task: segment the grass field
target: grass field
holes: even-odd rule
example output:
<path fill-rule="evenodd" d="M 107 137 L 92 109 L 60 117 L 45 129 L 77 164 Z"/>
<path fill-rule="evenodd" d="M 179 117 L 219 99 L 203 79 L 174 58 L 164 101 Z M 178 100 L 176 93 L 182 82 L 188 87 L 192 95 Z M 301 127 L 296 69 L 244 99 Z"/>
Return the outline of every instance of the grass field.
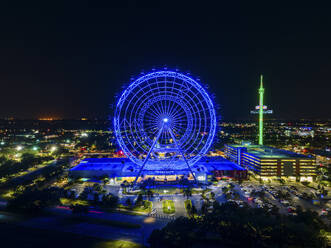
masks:
<path fill-rule="evenodd" d="M 110 241 L 102 242 L 98 244 L 94 247 L 92 248 L 142 248 L 142 246 L 136 243 L 135 243 L 128 241 L 120 240 L 116 240 L 114 241 Z"/>
<path fill-rule="evenodd" d="M 164 200 L 166 201 L 162 201 L 162 205 L 163 211 L 165 214 L 171 214 L 175 213 L 175 209 L 174 202 L 171 200 Z"/>
<path fill-rule="evenodd" d="M 88 206 L 89 205 L 88 201 L 76 199 L 74 200 L 67 198 L 60 198 L 60 200 L 61 204 L 65 206 L 75 205 L 79 204 L 77 205 L 81 205 Z"/>

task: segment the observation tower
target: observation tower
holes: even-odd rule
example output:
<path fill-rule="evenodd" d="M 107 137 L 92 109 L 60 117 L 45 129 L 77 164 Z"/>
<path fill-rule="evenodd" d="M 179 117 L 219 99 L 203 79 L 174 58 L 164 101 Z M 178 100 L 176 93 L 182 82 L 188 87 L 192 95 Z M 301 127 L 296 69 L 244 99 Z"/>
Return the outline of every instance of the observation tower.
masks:
<path fill-rule="evenodd" d="M 258 105 L 254 108 L 256 109 L 249 112 L 252 114 L 257 114 L 259 115 L 258 122 L 258 130 L 259 128 L 258 135 L 258 143 L 259 145 L 263 145 L 263 130 L 264 114 L 272 114 L 273 112 L 273 110 L 268 110 L 268 108 L 265 104 L 264 106 L 264 90 L 265 90 L 263 86 L 263 76 L 261 73 L 260 78 L 260 88 L 258 89 L 259 97 L 259 105 Z"/>
<path fill-rule="evenodd" d="M 259 93 L 259 145 L 263 145 L 263 105 L 264 92 L 263 83 L 263 75 L 261 75 L 260 78 L 260 87 L 258 91 Z"/>

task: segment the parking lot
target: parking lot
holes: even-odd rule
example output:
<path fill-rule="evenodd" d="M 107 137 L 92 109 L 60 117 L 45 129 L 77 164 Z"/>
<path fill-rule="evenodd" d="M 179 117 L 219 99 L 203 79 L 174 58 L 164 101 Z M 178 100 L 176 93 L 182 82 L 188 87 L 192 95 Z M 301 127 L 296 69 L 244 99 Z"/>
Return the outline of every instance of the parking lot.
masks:
<path fill-rule="evenodd" d="M 305 196 L 313 196 L 317 194 L 316 190 L 300 185 L 291 185 L 263 184 L 253 181 L 246 181 L 241 184 L 229 181 L 221 181 L 208 187 L 204 196 L 200 191 L 195 191 L 189 198 L 198 212 L 205 202 L 212 203 L 214 200 L 221 204 L 230 201 L 237 203 L 241 208 L 245 205 L 256 208 L 263 208 L 269 211 L 277 211 L 282 214 L 291 215 L 296 215 L 298 211 L 309 209 L 315 211 L 320 215 L 324 215 L 328 213 L 328 208 L 314 204 L 312 199 L 305 198 Z M 153 206 L 150 215 L 160 218 L 175 218 L 181 216 L 188 216 L 183 202 L 188 198 L 182 194 L 160 194 L 156 193 L 151 197 L 143 196 L 143 200 L 150 200 Z M 108 185 L 102 185 L 105 194 L 112 194 L 119 197 L 119 203 L 125 205 L 128 199 L 133 203 L 137 200 L 137 195 L 132 195 L 124 194 L 122 188 L 118 185 Z M 162 201 L 169 200 L 174 201 L 175 213 L 171 214 L 165 214 L 162 209 Z M 93 185 L 90 183 L 77 183 L 70 188 L 78 196 L 82 193 L 85 187 Z"/>

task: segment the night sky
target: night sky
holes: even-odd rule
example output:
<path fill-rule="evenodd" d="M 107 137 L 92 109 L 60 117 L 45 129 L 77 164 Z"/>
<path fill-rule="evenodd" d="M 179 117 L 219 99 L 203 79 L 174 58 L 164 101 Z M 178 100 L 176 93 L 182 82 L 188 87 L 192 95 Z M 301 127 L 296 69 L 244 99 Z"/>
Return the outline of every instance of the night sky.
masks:
<path fill-rule="evenodd" d="M 72 118 L 88 117 L 93 118 L 105 118 L 114 111 L 109 106 L 115 103 L 115 98 L 122 90 L 123 85 L 129 83 L 132 78 L 137 78 L 141 72 L 149 72 L 154 68 L 161 69 L 166 66 L 170 69 L 179 69 L 182 73 L 190 72 L 193 77 L 200 78 L 202 83 L 209 85 L 208 91 L 215 95 L 215 101 L 224 120 L 251 119 L 249 112 L 258 102 L 257 90 L 259 74 L 263 73 L 265 80 L 265 104 L 275 111 L 273 118 L 287 119 L 302 118 L 330 118 L 331 76 L 331 10 L 324 6 L 279 6 L 225 5 L 221 4 L 204 6 L 194 5 L 179 6 L 168 1 L 135 3 L 134 1 L 125 1 L 116 5 L 96 5 L 83 0 L 75 4 L 43 5 L 32 6 L 29 0 L 21 3 L 0 4 L 0 83 L 1 87 L 0 104 L 0 117 L 31 118 L 45 117 Z"/>

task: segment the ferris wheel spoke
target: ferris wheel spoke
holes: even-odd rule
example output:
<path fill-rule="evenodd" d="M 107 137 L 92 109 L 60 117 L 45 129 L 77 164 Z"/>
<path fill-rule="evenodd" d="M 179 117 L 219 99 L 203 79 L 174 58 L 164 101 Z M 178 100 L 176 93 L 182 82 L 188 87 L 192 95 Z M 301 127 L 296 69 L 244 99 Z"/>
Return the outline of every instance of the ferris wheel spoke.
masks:
<path fill-rule="evenodd" d="M 178 121 L 184 119 L 188 119 L 188 118 L 185 112 L 183 113 L 177 113 L 177 114 L 173 116 L 173 119 Z"/>
<path fill-rule="evenodd" d="M 175 123 L 174 122 L 173 127 L 178 128 L 182 128 L 182 129 L 186 127 L 187 127 L 187 123 L 185 122 L 181 122 L 179 123 Z"/>
<path fill-rule="evenodd" d="M 154 103 L 153 103 L 152 107 L 155 109 L 158 114 L 158 116 L 161 115 L 162 111 L 159 101 L 158 101 Z"/>
<path fill-rule="evenodd" d="M 161 115 L 162 111 L 161 107 L 158 102 L 154 103 L 152 106 L 156 111 L 158 114 L 159 115 Z"/>
<path fill-rule="evenodd" d="M 169 115 L 169 108 L 171 104 L 171 102 L 172 101 L 168 100 L 167 101 L 165 112 L 168 117 Z"/>
<path fill-rule="evenodd" d="M 151 117 L 152 117 L 152 119 L 156 118 L 158 115 L 158 114 L 149 108 L 150 109 L 146 110 L 145 115 Z"/>
<path fill-rule="evenodd" d="M 180 105 L 178 104 L 174 104 L 174 105 L 170 111 L 170 114 L 173 115 L 179 111 L 179 109 L 181 109 Z"/>
<path fill-rule="evenodd" d="M 165 99 L 160 102 L 163 102 L 163 106 L 162 104 L 163 108 L 162 110 L 163 110 L 162 113 L 162 114 L 166 114 L 167 105 L 167 101 Z"/>
<path fill-rule="evenodd" d="M 180 109 L 181 109 L 180 103 L 177 103 L 173 102 L 173 104 L 169 110 L 169 114 L 172 115 L 175 113 Z"/>
<path fill-rule="evenodd" d="M 170 101 L 165 101 L 165 112 L 164 110 L 165 115 L 167 115 L 168 117 L 168 112 Z"/>
<path fill-rule="evenodd" d="M 154 99 L 158 97 L 154 92 L 154 89 L 151 88 L 151 85 L 148 85 L 150 89 L 149 93 L 150 91 Z M 155 111 L 156 111 L 158 115 L 161 113 L 159 109 L 156 108 L 154 104 L 152 104 L 151 107 L 153 107 Z"/>
<path fill-rule="evenodd" d="M 151 123 L 152 124 L 145 124 L 145 127 L 149 129 L 156 129 L 159 127 L 155 124 Z"/>
<path fill-rule="evenodd" d="M 175 105 L 175 101 L 172 99 L 173 100 L 169 101 L 169 105 L 167 110 L 167 114 L 170 115 L 171 115 L 172 111 L 171 111 L 174 105 Z"/>

